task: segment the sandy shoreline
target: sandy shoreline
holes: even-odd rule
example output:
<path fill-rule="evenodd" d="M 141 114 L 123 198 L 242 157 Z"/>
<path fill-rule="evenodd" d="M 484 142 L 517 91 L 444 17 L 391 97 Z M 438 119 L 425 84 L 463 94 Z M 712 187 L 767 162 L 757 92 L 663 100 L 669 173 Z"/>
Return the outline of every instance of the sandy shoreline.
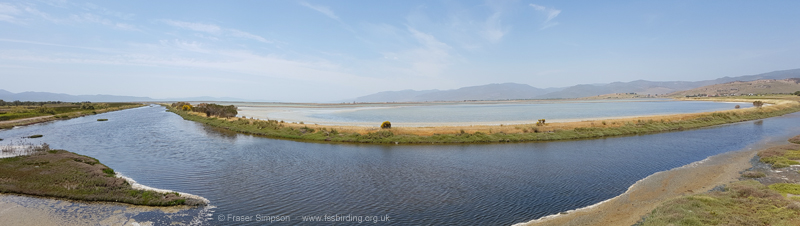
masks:
<path fill-rule="evenodd" d="M 512 134 L 517 134 L 529 132 L 535 129 L 544 132 L 562 130 L 572 130 L 576 128 L 608 128 L 621 127 L 628 123 L 635 124 L 642 121 L 669 122 L 691 120 L 717 113 L 729 113 L 744 114 L 756 111 L 776 111 L 787 108 L 795 107 L 799 105 L 795 97 L 791 97 L 795 99 L 761 99 L 771 105 L 760 108 L 746 108 L 725 110 L 709 112 L 676 114 L 631 116 L 573 119 L 548 119 L 546 126 L 537 126 L 535 121 L 476 122 L 421 123 L 392 123 L 391 132 L 396 135 L 409 134 L 407 135 L 429 136 L 439 134 L 452 134 L 481 132 L 487 134 L 499 133 Z M 306 127 L 318 130 L 323 128 L 335 129 L 340 132 L 366 134 L 381 130 L 378 123 L 368 126 L 358 125 L 362 123 L 338 123 L 334 125 L 320 124 L 307 121 L 303 124 L 295 123 L 287 123 L 281 124 L 289 127 L 300 128 Z M 751 104 L 753 100 L 743 99 L 687 99 L 687 101 L 704 101 L 735 102 L 745 104 Z M 194 115 L 202 116 L 198 112 Z"/>
<path fill-rule="evenodd" d="M 788 143 L 766 139 L 751 145 L 742 150 L 715 155 L 700 161 L 666 171 L 658 172 L 638 181 L 624 193 L 616 197 L 582 208 L 568 211 L 564 214 L 551 215 L 526 222 L 515 224 L 515 226 L 565 225 L 621 225 L 628 226 L 634 224 L 664 201 L 673 198 L 685 195 L 703 193 L 717 186 L 738 180 L 741 172 L 751 167 L 750 160 L 756 155 L 759 150 Z"/>
<path fill-rule="evenodd" d="M 598 100 L 542 100 L 508 101 L 462 102 L 403 103 L 369 103 L 347 104 L 319 104 L 263 105 L 239 103 L 239 116 L 264 120 L 282 120 L 288 122 L 311 124 L 332 127 L 354 127 L 377 128 L 382 121 L 364 121 L 356 122 L 334 121 L 312 117 L 305 115 L 314 112 L 341 111 L 351 111 L 418 106 L 439 106 L 471 104 L 476 105 L 517 104 L 533 103 L 537 104 L 578 103 L 623 102 L 644 102 L 686 101 L 688 100 L 656 99 L 627 99 L 623 100 L 602 101 Z M 528 120 L 484 121 L 432 122 L 393 122 L 393 127 L 454 127 L 477 126 L 522 125 L 537 123 L 536 119 Z M 587 121 L 610 120 L 643 117 L 663 117 L 677 114 L 645 114 L 641 115 L 577 118 L 548 118 L 547 121 L 553 123 L 563 123 Z M 727 101 L 699 100 L 703 101 L 742 104 L 747 109 L 751 103 L 744 100 L 736 101 L 725 100 Z M 680 113 L 684 114 L 697 114 L 695 113 Z"/>

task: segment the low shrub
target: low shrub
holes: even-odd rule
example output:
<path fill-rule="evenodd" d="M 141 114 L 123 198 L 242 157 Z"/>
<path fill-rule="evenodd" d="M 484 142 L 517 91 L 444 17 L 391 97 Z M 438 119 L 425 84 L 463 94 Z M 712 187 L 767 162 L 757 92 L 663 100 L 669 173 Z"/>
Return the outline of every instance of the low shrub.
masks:
<path fill-rule="evenodd" d="M 759 178 L 767 176 L 764 174 L 766 173 L 760 172 L 752 171 L 748 171 L 744 173 L 743 172 L 742 177 L 749 178 Z"/>

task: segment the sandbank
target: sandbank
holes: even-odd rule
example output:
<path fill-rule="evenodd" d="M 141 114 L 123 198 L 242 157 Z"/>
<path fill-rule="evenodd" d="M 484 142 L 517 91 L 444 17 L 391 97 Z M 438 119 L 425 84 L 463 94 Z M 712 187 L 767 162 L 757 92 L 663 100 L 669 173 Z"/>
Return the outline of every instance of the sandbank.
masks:
<path fill-rule="evenodd" d="M 636 182 L 624 193 L 611 199 L 586 207 L 540 218 L 527 222 L 515 224 L 517 226 L 560 225 L 633 225 L 665 201 L 679 196 L 703 193 L 717 186 L 737 181 L 740 176 L 740 172 L 752 167 L 750 162 L 759 150 L 786 144 L 788 142 L 772 140 L 768 138 L 739 151 L 729 152 L 709 157 L 703 160 L 670 170 L 656 173 Z"/>

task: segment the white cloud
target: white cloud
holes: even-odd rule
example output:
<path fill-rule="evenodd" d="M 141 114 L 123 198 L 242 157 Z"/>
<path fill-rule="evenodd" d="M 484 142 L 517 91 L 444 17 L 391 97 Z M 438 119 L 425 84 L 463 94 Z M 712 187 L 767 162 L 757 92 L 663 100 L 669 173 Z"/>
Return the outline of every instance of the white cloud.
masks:
<path fill-rule="evenodd" d="M 37 16 L 38 16 L 46 20 L 50 21 L 54 23 L 58 23 L 62 22 L 62 20 L 52 17 L 48 14 L 40 11 L 35 8 L 28 6 L 27 6 L 23 9 L 28 13 Z"/>
<path fill-rule="evenodd" d="M 134 25 L 126 24 L 124 23 L 114 22 L 108 19 L 104 18 L 100 16 L 89 13 L 81 13 L 83 14 L 76 15 L 74 14 L 69 17 L 70 20 L 77 22 L 82 22 L 95 23 L 104 25 L 109 26 L 113 28 L 124 30 L 138 31 L 139 29 Z"/>
<path fill-rule="evenodd" d="M 229 33 L 230 36 L 242 38 L 250 39 L 258 41 L 265 43 L 272 43 L 272 41 L 270 41 L 260 36 L 256 35 L 246 32 L 234 29 L 227 29 Z"/>
<path fill-rule="evenodd" d="M 218 26 L 211 24 L 207 24 L 187 22 L 171 20 L 161 20 L 165 23 L 169 25 L 185 29 L 203 32 L 215 34 L 219 34 L 221 32 L 221 28 Z"/>
<path fill-rule="evenodd" d="M 257 54 L 246 50 L 218 49 L 206 47 L 201 42 L 180 40 L 162 40 L 155 44 L 132 44 L 126 52 L 65 53 L 25 51 L 11 50 L 0 53 L 0 59 L 22 61 L 63 64 L 126 65 L 160 67 L 173 67 L 217 70 L 213 74 L 227 75 L 231 73 L 239 73 L 262 79 L 276 78 L 341 85 L 350 87 L 371 84 L 381 84 L 386 82 L 379 79 L 359 76 L 348 73 L 338 65 L 324 60 L 308 61 L 286 59 L 278 56 Z M 5 41 L 52 46 L 64 46 L 59 44 L 43 43 L 0 39 L 0 41 Z"/>
<path fill-rule="evenodd" d="M 481 32 L 482 36 L 491 42 L 496 42 L 502 39 L 508 32 L 508 28 L 503 26 L 500 19 L 501 14 L 499 11 L 492 14 L 486 21 L 484 25 L 484 29 Z"/>
<path fill-rule="evenodd" d="M 350 26 L 342 21 L 332 10 L 325 6 L 319 5 L 315 5 L 302 1 L 298 2 L 303 6 L 304 6 L 311 9 L 321 13 L 330 18 L 335 20 L 341 24 L 343 28 L 353 33 L 357 33 Z"/>
<path fill-rule="evenodd" d="M 319 5 L 315 5 L 302 1 L 301 0 L 300 4 L 311 9 L 319 12 L 333 19 L 338 20 L 339 20 L 339 17 L 331 10 L 328 7 Z"/>
<path fill-rule="evenodd" d="M 17 18 L 14 16 L 19 15 L 20 11 L 17 7 L 9 4 L 1 3 L 0 4 L 0 21 L 3 21 L 13 23 L 18 23 Z"/>
<path fill-rule="evenodd" d="M 452 48 L 448 45 L 440 41 L 433 36 L 409 27 L 408 30 L 412 36 L 423 47 L 419 48 L 414 48 L 396 53 L 384 54 L 384 57 L 392 57 L 401 61 L 401 64 L 407 64 L 408 68 L 405 76 L 437 77 L 441 75 L 444 70 L 450 65 L 452 56 L 449 52 Z"/>
<path fill-rule="evenodd" d="M 560 10 L 553 8 L 538 5 L 530 3 L 531 8 L 532 7 L 537 11 L 544 14 L 546 17 L 545 21 L 542 24 L 542 28 L 540 29 L 545 29 L 554 26 L 558 25 L 558 23 L 556 22 L 550 22 L 554 19 L 561 13 L 561 10 Z"/>
<path fill-rule="evenodd" d="M 124 13 L 115 11 L 90 3 L 85 3 L 85 7 L 86 9 L 98 12 L 101 14 L 105 15 L 112 16 L 125 20 L 132 20 L 134 16 L 134 14 L 128 13 Z"/>
<path fill-rule="evenodd" d="M 180 21 L 170 20 L 161 20 L 165 23 L 169 25 L 189 30 L 203 32 L 215 35 L 223 35 L 241 38 L 250 39 L 261 42 L 266 43 L 272 43 L 272 41 L 266 39 L 260 36 L 239 30 L 235 29 L 230 29 L 222 28 L 216 25 L 210 24 L 196 23 Z"/>

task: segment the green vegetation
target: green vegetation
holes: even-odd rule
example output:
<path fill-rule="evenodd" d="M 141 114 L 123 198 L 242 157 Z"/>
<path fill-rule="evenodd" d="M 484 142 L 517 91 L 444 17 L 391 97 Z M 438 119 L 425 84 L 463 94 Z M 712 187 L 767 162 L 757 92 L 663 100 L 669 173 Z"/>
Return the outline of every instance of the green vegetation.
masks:
<path fill-rule="evenodd" d="M 769 185 L 769 188 L 778 192 L 782 194 L 782 195 L 791 194 L 796 195 L 800 195 L 800 184 L 782 183 L 777 183 L 775 184 Z"/>
<path fill-rule="evenodd" d="M 793 225 L 800 225 L 800 206 L 797 202 L 784 198 L 780 193 L 784 189 L 788 191 L 797 191 L 797 187 L 784 188 L 783 185 L 767 187 L 756 181 L 748 180 L 733 183 L 723 191 L 715 191 L 704 194 L 692 195 L 678 198 L 665 202 L 650 213 L 643 222 L 636 224 L 641 226 L 660 225 Z"/>
<path fill-rule="evenodd" d="M 15 126 L 26 125 L 58 119 L 67 119 L 79 117 L 87 115 L 94 114 L 143 106 L 142 104 L 132 103 L 92 103 L 88 102 L 76 103 L 65 103 L 56 101 L 38 102 L 22 102 L 18 101 L 10 102 L 5 102 L 0 99 L 0 129 L 10 128 Z"/>
<path fill-rule="evenodd" d="M 176 193 L 160 193 L 149 191 L 134 190 L 124 179 L 115 177 L 114 171 L 93 158 L 62 150 L 49 150 L 48 146 L 43 146 L 29 155 L 26 155 L 0 159 L 0 193 L 12 193 L 93 201 L 110 201 L 141 205 L 160 206 L 166 206 L 181 205 L 186 203 L 186 199 L 182 198 Z"/>
<path fill-rule="evenodd" d="M 97 119 L 97 121 L 108 121 L 108 119 Z"/>
<path fill-rule="evenodd" d="M 407 144 L 456 143 L 522 142 L 584 139 L 614 136 L 633 135 L 691 129 L 736 122 L 772 117 L 800 111 L 800 105 L 790 105 L 772 110 L 714 113 L 692 119 L 665 121 L 642 120 L 630 122 L 616 127 L 598 127 L 578 128 L 570 130 L 561 130 L 555 129 L 548 131 L 541 129 L 532 129 L 527 133 L 486 133 L 478 132 L 472 133 L 436 134 L 429 136 L 423 136 L 404 134 L 394 134 L 388 130 L 372 132 L 366 134 L 350 133 L 333 133 L 323 130 L 313 131 L 294 128 L 276 120 L 251 120 L 239 118 L 235 120 L 228 120 L 191 114 L 187 111 L 180 110 L 174 106 L 182 106 L 182 104 L 174 104 L 168 107 L 168 111 L 178 114 L 185 119 L 202 123 L 211 126 L 227 129 L 232 131 L 278 138 L 318 141 L 349 142 L 356 143 L 403 143 Z"/>
<path fill-rule="evenodd" d="M 794 150 L 772 149 L 761 151 L 758 153 L 761 162 L 769 164 L 774 168 L 782 168 L 787 167 L 791 165 L 796 165 L 800 164 L 797 160 L 800 160 L 800 150 Z"/>
<path fill-rule="evenodd" d="M 207 117 L 213 116 L 220 117 L 228 118 L 235 117 L 238 113 L 237 108 L 233 105 L 226 106 L 215 104 L 211 104 L 203 103 L 193 106 L 186 102 L 177 102 L 172 104 L 172 108 L 179 109 L 182 111 L 190 111 L 202 113 L 206 114 Z"/>
<path fill-rule="evenodd" d="M 26 137 L 29 138 L 40 138 L 44 136 L 40 134 L 35 134 L 37 135 L 33 135 Z"/>
<path fill-rule="evenodd" d="M 748 171 L 743 173 L 742 172 L 742 177 L 747 178 L 761 178 L 766 176 L 766 174 L 762 172 L 752 171 Z"/>
<path fill-rule="evenodd" d="M 380 127 L 383 129 L 390 129 L 391 127 L 391 123 L 388 121 L 384 121 L 381 125 Z"/>

